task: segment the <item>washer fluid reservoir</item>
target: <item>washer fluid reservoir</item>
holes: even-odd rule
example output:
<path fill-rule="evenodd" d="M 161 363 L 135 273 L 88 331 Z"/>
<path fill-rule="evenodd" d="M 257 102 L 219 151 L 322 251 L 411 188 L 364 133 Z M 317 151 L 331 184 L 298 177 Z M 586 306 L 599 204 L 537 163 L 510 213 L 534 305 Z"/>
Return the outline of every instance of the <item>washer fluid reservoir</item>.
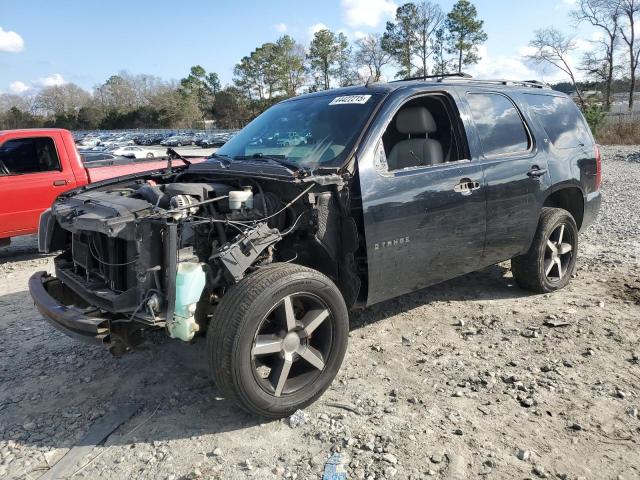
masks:
<path fill-rule="evenodd" d="M 169 334 L 172 338 L 176 338 L 186 341 L 191 341 L 199 328 L 194 316 L 196 309 L 196 304 L 200 300 L 206 281 L 206 275 L 200 263 L 190 262 L 182 262 L 177 266 L 176 287 L 176 293 L 174 313 L 174 318 L 168 325 Z"/>

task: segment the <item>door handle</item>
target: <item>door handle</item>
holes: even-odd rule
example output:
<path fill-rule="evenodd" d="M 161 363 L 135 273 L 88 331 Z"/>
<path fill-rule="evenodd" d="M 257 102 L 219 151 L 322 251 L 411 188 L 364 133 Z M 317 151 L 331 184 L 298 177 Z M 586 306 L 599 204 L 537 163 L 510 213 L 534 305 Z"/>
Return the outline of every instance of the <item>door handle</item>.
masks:
<path fill-rule="evenodd" d="M 537 166 L 533 166 L 527 173 L 528 176 L 534 178 L 540 177 L 547 173 L 548 170 L 546 168 L 542 169 Z"/>
<path fill-rule="evenodd" d="M 463 195 L 470 195 L 474 190 L 478 190 L 480 187 L 480 183 L 467 178 L 463 178 L 458 184 L 454 186 L 454 191 Z"/>
<path fill-rule="evenodd" d="M 67 180 L 63 180 L 65 179 L 61 180 L 54 180 L 53 183 L 54 186 L 63 186 L 68 184 Z"/>

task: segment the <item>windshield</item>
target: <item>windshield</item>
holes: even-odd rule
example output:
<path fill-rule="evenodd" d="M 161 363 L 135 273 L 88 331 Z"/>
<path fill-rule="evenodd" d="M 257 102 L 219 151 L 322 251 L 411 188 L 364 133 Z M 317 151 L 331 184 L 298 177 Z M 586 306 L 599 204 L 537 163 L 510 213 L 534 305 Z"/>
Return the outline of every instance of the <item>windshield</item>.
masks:
<path fill-rule="evenodd" d="M 374 108 L 381 99 L 381 95 L 329 95 L 306 97 L 280 103 L 270 108 L 251 122 L 215 153 L 234 159 L 243 159 L 249 157 L 272 157 L 300 167 L 338 167 L 343 164 Z"/>

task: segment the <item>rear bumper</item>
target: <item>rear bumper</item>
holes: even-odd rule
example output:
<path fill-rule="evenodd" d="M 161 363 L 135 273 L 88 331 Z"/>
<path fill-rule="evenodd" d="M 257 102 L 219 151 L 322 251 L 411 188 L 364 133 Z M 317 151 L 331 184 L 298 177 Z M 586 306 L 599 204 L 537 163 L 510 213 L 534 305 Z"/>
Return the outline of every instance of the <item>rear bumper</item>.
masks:
<path fill-rule="evenodd" d="M 47 272 L 41 271 L 32 275 L 29 281 L 29 290 L 37 309 L 41 313 L 45 320 L 57 329 L 69 336 L 86 343 L 103 344 L 109 334 L 109 323 L 107 319 L 91 316 L 73 305 L 79 301 L 83 303 L 76 295 L 55 277 L 50 276 Z"/>
<path fill-rule="evenodd" d="M 601 202 L 602 200 L 600 191 L 592 192 L 587 195 L 585 200 L 583 222 L 582 220 L 581 230 L 584 230 L 595 221 L 601 206 Z"/>

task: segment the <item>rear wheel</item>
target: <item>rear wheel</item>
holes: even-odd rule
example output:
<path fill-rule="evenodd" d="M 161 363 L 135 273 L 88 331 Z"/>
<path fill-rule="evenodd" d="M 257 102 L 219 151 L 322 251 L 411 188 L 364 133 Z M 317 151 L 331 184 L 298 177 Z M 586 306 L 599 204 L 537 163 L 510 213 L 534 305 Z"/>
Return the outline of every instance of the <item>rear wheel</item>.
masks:
<path fill-rule="evenodd" d="M 150 152 L 149 151 L 146 155 L 147 158 L 154 158 L 154 153 Z"/>
<path fill-rule="evenodd" d="M 523 255 L 512 258 L 511 263 L 513 276 L 520 287 L 537 292 L 545 293 L 557 290 L 567 285 L 574 271 L 578 250 L 578 230 L 573 216 L 567 211 L 562 209 L 544 207 L 542 212 L 534 239 L 528 252 Z"/>
<path fill-rule="evenodd" d="M 312 403 L 329 387 L 340 367 L 346 350 L 348 334 L 348 312 L 341 293 L 329 278 L 312 269 L 292 264 L 274 264 L 249 275 L 229 290 L 216 309 L 207 332 L 209 364 L 215 382 L 225 395 L 250 413 L 273 418 L 286 416 Z"/>

